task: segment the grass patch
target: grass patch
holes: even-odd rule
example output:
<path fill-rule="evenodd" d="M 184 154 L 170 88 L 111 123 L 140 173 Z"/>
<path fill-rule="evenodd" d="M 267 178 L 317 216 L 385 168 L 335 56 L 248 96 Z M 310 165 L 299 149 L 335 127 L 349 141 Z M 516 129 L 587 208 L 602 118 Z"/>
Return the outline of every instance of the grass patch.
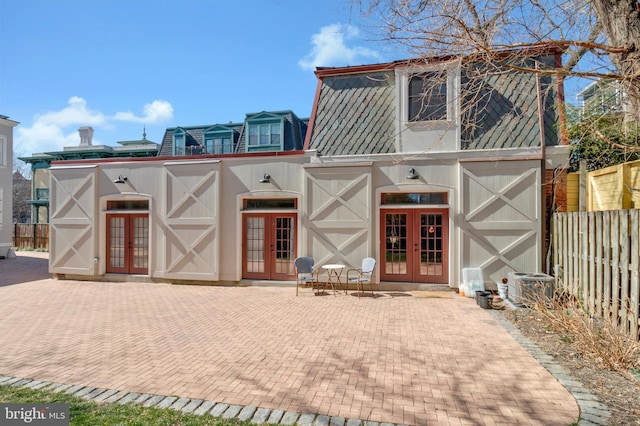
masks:
<path fill-rule="evenodd" d="M 97 403 L 89 401 L 60 392 L 56 393 L 44 390 L 37 390 L 21 387 L 13 387 L 9 385 L 0 385 L 0 403 L 64 403 L 69 404 L 70 416 L 70 425 L 78 426 L 85 425 L 89 426 L 104 425 L 114 426 L 118 425 L 127 426 L 198 426 L 202 425 L 225 426 L 241 426 L 250 425 L 249 421 L 243 422 L 236 419 L 228 419 L 216 418 L 208 414 L 200 415 L 188 414 L 177 410 L 161 409 L 153 407 L 144 407 L 138 404 Z"/>

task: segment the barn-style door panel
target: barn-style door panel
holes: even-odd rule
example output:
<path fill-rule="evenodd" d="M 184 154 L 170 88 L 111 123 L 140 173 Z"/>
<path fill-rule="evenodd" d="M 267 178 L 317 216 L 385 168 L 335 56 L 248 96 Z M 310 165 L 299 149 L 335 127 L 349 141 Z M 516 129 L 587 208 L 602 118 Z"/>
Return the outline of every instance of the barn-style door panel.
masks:
<path fill-rule="evenodd" d="M 463 216 L 460 223 L 462 256 L 461 267 L 481 267 L 485 279 L 499 280 L 511 271 L 530 272 L 537 272 L 541 266 L 541 167 L 540 161 L 506 161 L 491 163 L 461 163 L 461 201 Z"/>
<path fill-rule="evenodd" d="M 166 195 L 163 208 L 164 214 L 160 235 L 164 235 L 164 255 L 162 261 L 164 265 L 164 278 L 172 278 L 214 280 L 218 279 L 219 270 L 218 265 L 218 208 L 219 182 L 217 162 L 195 162 L 190 164 L 178 163 L 165 164 L 163 181 Z"/>
<path fill-rule="evenodd" d="M 308 220 L 306 228 L 307 235 L 302 240 L 302 245 L 299 255 L 313 254 L 316 263 L 320 265 L 324 263 L 343 263 L 347 265 L 359 266 L 362 258 L 372 255 L 371 200 L 371 174 L 370 167 L 343 167 L 310 168 L 306 177 L 305 204 Z"/>
<path fill-rule="evenodd" d="M 94 225 L 96 206 L 96 168 L 92 166 L 87 168 L 51 169 L 50 188 L 50 268 L 51 273 L 90 275 L 94 273 L 94 264 L 93 260 L 96 255 L 96 233 Z"/>

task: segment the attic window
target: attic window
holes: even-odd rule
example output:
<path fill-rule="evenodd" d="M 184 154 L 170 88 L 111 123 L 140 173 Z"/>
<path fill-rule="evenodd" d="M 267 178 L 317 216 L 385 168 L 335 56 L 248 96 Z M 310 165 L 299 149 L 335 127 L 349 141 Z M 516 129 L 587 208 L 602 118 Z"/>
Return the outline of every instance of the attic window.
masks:
<path fill-rule="evenodd" d="M 448 81 L 446 69 L 441 71 L 419 73 L 411 75 L 408 82 L 408 120 L 412 122 L 433 121 L 443 121 L 448 119 L 447 108 L 447 87 Z"/>

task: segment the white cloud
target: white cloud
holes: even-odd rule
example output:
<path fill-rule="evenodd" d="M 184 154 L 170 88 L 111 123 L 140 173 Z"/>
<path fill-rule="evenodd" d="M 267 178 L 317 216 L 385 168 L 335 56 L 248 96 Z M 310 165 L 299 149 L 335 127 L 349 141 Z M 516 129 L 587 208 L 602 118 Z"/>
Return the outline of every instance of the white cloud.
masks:
<path fill-rule="evenodd" d="M 112 115 L 108 115 L 102 112 L 90 109 L 87 105 L 87 101 L 81 97 L 73 96 L 68 101 L 67 106 L 58 111 L 47 112 L 37 116 L 30 128 L 23 124 L 16 128 L 14 146 L 25 156 L 30 156 L 35 153 L 59 151 L 66 147 L 79 145 L 80 141 L 78 131 L 79 126 L 91 126 L 97 129 L 104 129 L 113 130 L 118 122 L 129 122 L 147 124 L 157 124 L 173 120 L 173 107 L 168 101 L 156 100 L 143 106 L 143 116 L 137 116 L 131 112 L 118 112 Z M 97 146 L 101 144 L 99 137 L 94 137 L 93 143 Z"/>
<path fill-rule="evenodd" d="M 156 100 L 151 103 L 144 106 L 144 116 L 137 116 L 130 111 L 117 113 L 112 117 L 116 120 L 140 123 L 151 124 L 165 122 L 173 118 L 173 107 L 169 102 L 161 100 Z"/>
<path fill-rule="evenodd" d="M 69 99 L 68 104 L 69 106 L 59 111 L 52 112 L 48 112 L 36 118 L 36 123 L 59 126 L 63 127 L 69 125 L 80 123 L 85 123 L 82 125 L 99 126 L 104 125 L 106 121 L 104 114 L 88 109 L 86 101 L 82 98 L 75 96 Z"/>
<path fill-rule="evenodd" d="M 360 46 L 350 47 L 346 43 L 358 39 L 359 31 L 357 28 L 338 23 L 322 27 L 318 33 L 312 36 L 312 50 L 307 56 L 299 61 L 298 64 L 302 69 L 313 70 L 319 66 L 333 66 L 356 65 L 360 63 L 370 62 L 373 60 L 380 60 L 381 56 L 373 50 Z"/>

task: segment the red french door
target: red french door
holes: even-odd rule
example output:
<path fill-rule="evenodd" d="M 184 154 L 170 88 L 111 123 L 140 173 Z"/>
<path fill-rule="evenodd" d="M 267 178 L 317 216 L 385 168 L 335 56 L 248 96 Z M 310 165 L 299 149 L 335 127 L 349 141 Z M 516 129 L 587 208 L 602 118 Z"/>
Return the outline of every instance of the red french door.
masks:
<path fill-rule="evenodd" d="M 149 236 L 149 223 L 148 214 L 107 214 L 107 261 L 106 272 L 111 273 L 136 274 L 148 274 L 148 262 L 149 252 L 148 248 Z"/>
<path fill-rule="evenodd" d="M 293 263 L 296 252 L 295 247 L 296 213 L 248 213 L 243 215 L 243 278 L 252 279 L 279 280 L 294 280 L 294 268 Z"/>
<path fill-rule="evenodd" d="M 448 209 L 394 209 L 382 211 L 381 230 L 381 279 L 387 281 L 430 283 L 448 283 Z"/>

